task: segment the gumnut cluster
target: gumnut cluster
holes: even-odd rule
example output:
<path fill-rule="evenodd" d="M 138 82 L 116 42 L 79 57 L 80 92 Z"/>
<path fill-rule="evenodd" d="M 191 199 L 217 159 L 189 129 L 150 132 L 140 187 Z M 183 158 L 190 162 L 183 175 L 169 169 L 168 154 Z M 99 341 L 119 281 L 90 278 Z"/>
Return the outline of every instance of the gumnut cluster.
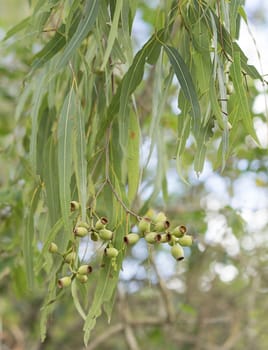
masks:
<path fill-rule="evenodd" d="M 108 220 L 107 218 L 94 216 L 90 221 L 90 223 L 81 221 L 79 214 L 78 216 L 73 229 L 73 238 L 69 247 L 66 252 L 63 253 L 59 252 L 58 245 L 54 242 L 50 242 L 49 251 L 52 254 L 57 254 L 61 256 L 63 260 L 63 264 L 67 264 L 69 269 L 69 274 L 58 279 L 57 284 L 59 288 L 64 288 L 70 286 L 73 280 L 75 279 L 82 283 L 87 283 L 89 274 L 93 271 L 92 265 L 84 264 L 80 265 L 79 262 L 78 250 L 79 244 L 78 240 L 84 237 L 89 236 L 93 242 L 101 241 L 105 244 L 104 255 L 112 261 L 112 265 L 116 270 L 116 258 L 120 252 L 113 246 L 112 241 L 114 235 L 113 231 L 107 228 Z M 70 204 L 70 208 L 71 212 L 79 212 L 80 208 L 80 204 L 76 201 L 72 201 Z"/>
<path fill-rule="evenodd" d="M 63 265 L 67 263 L 68 269 L 68 274 L 58 279 L 57 284 L 59 288 L 64 288 L 70 286 L 74 278 L 81 283 L 86 283 L 93 269 L 91 265 L 87 264 L 80 264 L 78 253 L 79 239 L 88 236 L 93 242 L 100 241 L 104 247 L 103 253 L 106 258 L 111 259 L 112 266 L 116 270 L 117 267 L 116 262 L 119 252 L 119 250 L 113 246 L 114 231 L 109 228 L 107 217 L 99 217 L 94 213 L 89 222 L 84 222 L 80 220 L 80 215 L 78 215 L 73 228 L 73 237 L 66 252 L 60 253 L 56 242 L 50 242 L 49 251 L 52 254 L 57 254 L 61 256 Z M 155 213 L 151 211 L 144 217 L 135 216 L 139 219 L 136 226 L 139 232 L 129 232 L 123 239 L 126 246 L 134 246 L 140 239 L 144 239 L 148 245 L 167 243 L 171 246 L 171 254 L 177 261 L 184 260 L 184 251 L 183 247 L 189 247 L 193 244 L 193 239 L 191 235 L 187 234 L 187 230 L 186 226 L 182 225 L 172 227 L 164 212 Z M 75 201 L 71 201 L 71 212 L 80 212 L 80 204 Z"/>
<path fill-rule="evenodd" d="M 168 243 L 171 247 L 171 254 L 177 261 L 184 260 L 184 251 L 183 247 L 190 247 L 193 243 L 193 239 L 191 235 L 187 234 L 187 229 L 185 225 L 176 226 L 172 228 L 170 222 L 164 213 L 160 212 L 156 214 L 150 211 L 147 216 L 140 218 L 138 225 L 138 233 L 131 232 L 124 237 L 124 242 L 128 245 L 133 245 L 139 241 L 139 239 L 144 238 L 147 243 L 152 245 L 153 244 Z"/>

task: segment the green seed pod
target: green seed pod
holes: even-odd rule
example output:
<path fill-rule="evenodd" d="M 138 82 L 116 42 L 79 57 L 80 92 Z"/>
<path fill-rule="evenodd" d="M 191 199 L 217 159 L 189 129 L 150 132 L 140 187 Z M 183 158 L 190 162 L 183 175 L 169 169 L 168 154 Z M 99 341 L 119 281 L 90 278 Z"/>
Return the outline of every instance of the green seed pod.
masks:
<path fill-rule="evenodd" d="M 107 229 L 103 229 L 99 231 L 99 235 L 102 240 L 107 241 L 112 239 L 113 237 L 113 232 Z"/>
<path fill-rule="evenodd" d="M 64 258 L 64 262 L 69 264 L 73 263 L 76 257 L 76 253 L 75 252 L 71 252 L 67 254 Z"/>
<path fill-rule="evenodd" d="M 146 217 L 142 218 L 139 222 L 138 227 L 141 232 L 150 232 L 150 230 L 151 220 L 149 218 Z"/>
<path fill-rule="evenodd" d="M 49 246 L 49 252 L 53 254 L 58 252 L 58 247 L 56 243 L 52 242 L 51 242 Z"/>
<path fill-rule="evenodd" d="M 138 234 L 134 233 L 130 233 L 124 237 L 124 242 L 128 245 L 133 245 L 137 243 L 140 238 L 140 236 Z"/>
<path fill-rule="evenodd" d="M 98 220 L 97 221 L 95 225 L 95 229 L 98 230 L 104 229 L 108 222 L 108 219 L 106 217 L 102 217 Z"/>
<path fill-rule="evenodd" d="M 59 288 L 63 288 L 67 287 L 71 284 L 72 280 L 70 276 L 66 276 L 61 278 L 57 281 L 57 284 Z"/>
<path fill-rule="evenodd" d="M 167 218 L 165 214 L 166 213 L 160 212 L 155 216 L 155 223 L 159 222 L 163 222 L 167 220 Z"/>
<path fill-rule="evenodd" d="M 90 225 L 86 222 L 79 222 L 77 225 L 77 227 L 82 227 L 87 229 L 88 231 L 90 229 Z"/>
<path fill-rule="evenodd" d="M 82 237 L 86 236 L 88 233 L 88 229 L 84 227 L 80 226 L 76 227 L 74 230 L 75 236 Z"/>
<path fill-rule="evenodd" d="M 159 240 L 159 236 L 161 240 L 161 235 L 156 232 L 150 232 L 146 234 L 145 237 L 146 242 L 152 244 L 157 243 Z"/>
<path fill-rule="evenodd" d="M 178 238 L 184 237 L 183 236 L 187 231 L 187 230 L 186 226 L 182 225 L 180 225 L 173 229 L 172 233 L 171 231 L 172 235 L 173 235 Z"/>
<path fill-rule="evenodd" d="M 72 212 L 76 211 L 80 209 L 80 203 L 76 201 L 71 201 L 70 204 L 70 209 Z"/>
<path fill-rule="evenodd" d="M 171 241 L 172 237 L 173 236 L 169 233 L 164 233 L 166 234 L 162 234 L 161 233 L 159 242 L 162 243 L 167 243 Z"/>
<path fill-rule="evenodd" d="M 150 219 L 150 220 L 154 221 L 154 220 L 156 216 L 156 214 L 154 210 L 152 209 L 150 209 L 146 212 L 145 217 Z"/>
<path fill-rule="evenodd" d="M 91 235 L 91 240 L 96 242 L 96 241 L 100 240 L 98 239 L 100 238 L 98 233 L 96 232 L 92 232 Z"/>
<path fill-rule="evenodd" d="M 163 221 L 160 221 L 156 222 L 155 227 L 155 231 L 158 232 L 162 232 L 168 229 L 170 225 L 170 222 L 167 220 Z"/>
<path fill-rule="evenodd" d="M 183 260 L 184 258 L 184 252 L 183 247 L 178 244 L 176 244 L 171 247 L 171 253 L 174 258 L 178 261 Z"/>
<path fill-rule="evenodd" d="M 110 258 L 114 258 L 117 257 L 118 253 L 119 253 L 117 249 L 113 247 L 107 247 L 109 248 L 105 248 L 104 252 L 106 256 Z"/>
<path fill-rule="evenodd" d="M 84 274 L 77 274 L 76 277 L 77 281 L 78 280 L 80 281 L 78 282 L 85 283 L 88 281 L 88 276 Z"/>
<path fill-rule="evenodd" d="M 193 237 L 190 235 L 184 235 L 184 236 L 178 239 L 179 244 L 182 246 L 186 246 L 188 247 L 192 246 L 193 242 Z"/>
<path fill-rule="evenodd" d="M 82 275 L 86 275 L 91 273 L 92 271 L 92 266 L 88 265 L 81 265 L 78 269 L 78 274 Z"/>

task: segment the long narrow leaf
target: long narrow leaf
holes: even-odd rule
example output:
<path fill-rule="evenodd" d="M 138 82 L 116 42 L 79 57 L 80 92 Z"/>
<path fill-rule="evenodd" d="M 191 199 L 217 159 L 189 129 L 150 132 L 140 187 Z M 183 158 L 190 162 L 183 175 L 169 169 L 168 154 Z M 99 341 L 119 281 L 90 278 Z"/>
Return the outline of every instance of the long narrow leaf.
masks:
<path fill-rule="evenodd" d="M 72 88 L 66 97 L 61 111 L 59 119 L 58 132 L 58 160 L 59 182 L 59 188 L 60 200 L 62 215 L 64 221 L 65 233 L 62 238 L 62 248 L 65 248 L 71 233 L 71 226 L 69 217 L 71 196 L 70 185 L 71 178 L 72 172 L 72 149 L 73 127 L 74 121 L 73 123 L 75 108 L 74 92 Z"/>
<path fill-rule="evenodd" d="M 92 28 L 94 24 L 97 17 L 99 5 L 99 0 L 86 0 L 85 11 L 79 24 L 75 33 L 72 37 L 70 41 L 65 48 L 60 61 L 57 68 L 59 69 L 65 66 L 68 62 L 75 51 L 81 44 Z"/>
<path fill-rule="evenodd" d="M 39 197 L 41 190 L 41 186 L 42 185 L 38 184 L 33 193 L 28 214 L 27 216 L 23 240 L 23 252 L 25 264 L 26 274 L 28 286 L 30 290 L 33 289 L 34 283 L 34 271 L 33 254 L 33 250 L 37 247 L 34 247 L 34 242 L 36 242 L 34 238 L 34 214 L 36 210 L 39 199 Z"/>
<path fill-rule="evenodd" d="M 239 51 L 235 51 L 233 56 L 234 60 L 230 70 L 232 77 L 235 91 L 237 95 L 237 100 L 240 111 L 240 119 L 242 119 L 242 121 L 247 131 L 258 144 L 260 142 L 259 141 L 254 128 L 253 123 L 252 116 L 249 109 L 248 100 L 245 89 L 243 84 L 241 68 L 240 53 Z"/>
<path fill-rule="evenodd" d="M 77 115 L 75 119 L 75 129 L 76 131 L 74 147 L 75 149 L 74 155 L 75 167 L 75 171 L 77 182 L 78 193 L 79 199 L 81 205 L 82 217 L 82 221 L 86 221 L 86 212 L 87 190 L 87 171 L 86 148 L 85 122 L 83 110 L 82 110 L 78 96 L 76 96 L 76 105 Z"/>
<path fill-rule="evenodd" d="M 197 135 L 200 127 L 201 117 L 201 113 L 197 94 L 193 82 L 192 78 L 187 66 L 179 53 L 175 48 L 170 46 L 164 45 L 164 48 L 169 58 L 171 65 L 172 65 L 185 97 L 189 100 L 191 107 L 193 119 L 193 124 L 194 134 Z"/>

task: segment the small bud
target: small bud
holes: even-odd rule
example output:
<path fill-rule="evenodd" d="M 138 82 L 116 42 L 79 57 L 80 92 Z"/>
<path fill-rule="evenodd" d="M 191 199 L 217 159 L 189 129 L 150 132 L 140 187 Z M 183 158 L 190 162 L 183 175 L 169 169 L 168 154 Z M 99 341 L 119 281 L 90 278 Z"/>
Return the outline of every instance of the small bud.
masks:
<path fill-rule="evenodd" d="M 117 257 L 118 253 L 119 253 L 117 249 L 113 247 L 107 247 L 109 248 L 105 248 L 104 252 L 106 256 L 110 258 L 114 258 Z"/>
<path fill-rule="evenodd" d="M 159 236 L 162 236 L 160 235 L 156 232 L 150 232 L 146 234 L 145 237 L 146 242 L 152 244 L 157 243 L 159 240 Z"/>
<path fill-rule="evenodd" d="M 187 231 L 187 230 L 186 226 L 182 225 L 180 225 L 173 229 L 172 234 L 173 235 L 178 238 L 181 238 Z"/>
<path fill-rule="evenodd" d="M 78 269 L 78 274 L 82 275 L 86 275 L 91 273 L 92 271 L 92 266 L 88 265 L 81 265 Z"/>
<path fill-rule="evenodd" d="M 52 242 L 51 242 L 49 246 L 49 252 L 53 254 L 58 252 L 58 247 L 56 243 Z"/>
<path fill-rule="evenodd" d="M 108 219 L 106 217 L 102 217 L 98 220 L 97 221 L 95 225 L 95 229 L 98 230 L 104 229 L 108 222 Z"/>
<path fill-rule="evenodd" d="M 192 246 L 193 242 L 193 237 L 190 235 L 184 235 L 184 236 L 178 239 L 179 244 L 182 246 L 186 246 L 188 247 Z"/>
<path fill-rule="evenodd" d="M 98 241 L 100 237 L 99 238 L 99 234 L 95 232 L 92 232 L 91 235 L 91 240 L 96 242 L 97 241 Z"/>
<path fill-rule="evenodd" d="M 64 258 L 64 262 L 69 264 L 73 263 L 76 257 L 76 253 L 75 252 L 71 252 L 67 254 Z"/>
<path fill-rule="evenodd" d="M 80 209 L 80 203 L 76 201 L 71 201 L 70 204 L 70 209 L 72 212 L 76 211 Z"/>
<path fill-rule="evenodd" d="M 146 217 L 142 218 L 139 222 L 138 227 L 141 232 L 150 232 L 150 230 L 151 220 L 149 218 Z"/>
<path fill-rule="evenodd" d="M 163 221 L 160 221 L 156 222 L 155 227 L 155 231 L 160 232 L 162 232 L 168 229 L 170 225 L 170 222 L 167 220 Z"/>
<path fill-rule="evenodd" d="M 102 240 L 107 241 L 112 239 L 113 237 L 113 232 L 107 229 L 103 229 L 99 231 L 99 235 Z"/>
<path fill-rule="evenodd" d="M 75 235 L 79 237 L 83 237 L 87 235 L 88 233 L 88 229 L 84 227 L 80 226 L 79 226 L 75 228 L 74 231 Z"/>
<path fill-rule="evenodd" d="M 80 283 L 86 283 L 88 280 L 88 276 L 84 274 L 77 274 L 76 277 L 77 281 L 78 279 Z"/>
<path fill-rule="evenodd" d="M 184 258 L 184 251 L 182 247 L 178 244 L 176 244 L 171 247 L 171 253 L 174 258 L 178 261 L 183 260 Z"/>
<path fill-rule="evenodd" d="M 59 288 L 63 288 L 67 287 L 71 284 L 72 280 L 71 277 L 67 276 L 60 278 L 57 282 L 57 284 Z"/>
<path fill-rule="evenodd" d="M 124 237 L 124 242 L 128 245 L 133 245 L 137 243 L 140 238 L 140 236 L 138 234 L 134 233 L 130 233 Z"/>

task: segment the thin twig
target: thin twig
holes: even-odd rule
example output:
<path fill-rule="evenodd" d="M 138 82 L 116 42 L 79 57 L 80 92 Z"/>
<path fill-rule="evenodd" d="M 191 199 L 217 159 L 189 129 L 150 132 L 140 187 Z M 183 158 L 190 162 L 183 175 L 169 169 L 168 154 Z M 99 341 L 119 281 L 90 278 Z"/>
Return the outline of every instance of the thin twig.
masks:
<path fill-rule="evenodd" d="M 123 331 L 124 329 L 124 325 L 121 323 L 117 323 L 117 324 L 113 326 L 108 328 L 105 332 L 101 333 L 98 337 L 94 339 L 88 347 L 86 347 L 86 350 L 90 350 L 99 349 L 99 345 L 103 343 L 107 340 L 112 336 Z"/>
<path fill-rule="evenodd" d="M 174 307 L 173 307 L 170 293 L 165 283 L 160 274 L 153 258 L 152 259 L 152 265 L 154 269 L 158 279 L 160 291 L 162 295 L 163 301 L 165 305 L 165 308 L 167 316 L 167 321 L 171 323 L 173 323 L 175 320 L 175 316 Z"/>

